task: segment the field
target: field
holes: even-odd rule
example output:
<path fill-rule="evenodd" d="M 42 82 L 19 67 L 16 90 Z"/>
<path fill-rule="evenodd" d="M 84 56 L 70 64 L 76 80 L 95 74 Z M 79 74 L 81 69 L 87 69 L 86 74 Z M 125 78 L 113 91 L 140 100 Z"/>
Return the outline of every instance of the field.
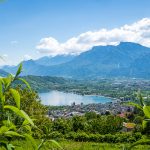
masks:
<path fill-rule="evenodd" d="M 85 142 L 78 142 L 66 141 L 62 141 L 58 143 L 63 147 L 61 148 L 64 150 L 124 150 L 125 146 L 129 146 L 130 145 L 124 144 L 115 144 L 101 143 Z M 16 149 L 17 150 L 33 150 L 32 144 L 28 141 L 29 142 L 23 141 L 16 141 L 15 140 L 14 145 L 16 145 Z M 50 144 L 52 143 L 50 143 L 46 144 L 43 148 L 40 149 L 43 150 L 59 150 L 59 148 L 55 147 L 57 146 Z M 132 149 L 134 150 L 150 150 L 150 145 L 140 145 L 142 146 L 138 146 L 134 148 Z M 21 147 L 17 145 L 22 145 Z M 0 150 L 3 150 L 2 147 Z M 37 143 L 39 143 L 38 140 Z"/>

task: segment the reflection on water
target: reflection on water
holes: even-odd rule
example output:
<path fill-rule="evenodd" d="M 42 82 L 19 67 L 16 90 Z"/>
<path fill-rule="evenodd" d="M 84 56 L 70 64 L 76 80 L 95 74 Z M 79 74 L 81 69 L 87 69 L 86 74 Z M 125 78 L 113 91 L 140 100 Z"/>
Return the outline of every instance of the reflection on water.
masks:
<path fill-rule="evenodd" d="M 71 105 L 74 101 L 77 104 L 84 103 L 82 104 L 97 103 L 104 103 L 109 102 L 112 100 L 110 99 L 105 97 L 99 96 L 92 96 L 94 95 L 88 96 L 87 95 L 85 96 L 79 95 L 71 93 L 67 93 L 56 91 L 50 91 L 52 92 L 43 93 L 39 93 L 41 99 L 43 104 L 48 105 L 60 106 L 61 105 Z"/>

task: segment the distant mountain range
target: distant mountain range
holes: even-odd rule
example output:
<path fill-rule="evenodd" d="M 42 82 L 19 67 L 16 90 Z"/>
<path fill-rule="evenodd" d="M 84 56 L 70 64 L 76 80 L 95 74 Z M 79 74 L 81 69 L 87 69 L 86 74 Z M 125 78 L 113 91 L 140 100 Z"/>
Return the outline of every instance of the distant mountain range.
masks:
<path fill-rule="evenodd" d="M 58 55 L 54 57 L 48 56 L 43 57 L 34 61 L 36 62 L 34 63 L 40 64 L 38 65 L 50 66 L 62 64 L 70 61 L 74 58 L 76 57 L 73 55 Z"/>
<path fill-rule="evenodd" d="M 8 75 L 9 74 L 5 71 L 1 69 L 0 70 L 0 76 L 3 77 Z"/>
<path fill-rule="evenodd" d="M 90 50 L 80 54 L 81 55 L 75 56 L 70 56 L 72 55 L 64 56 L 62 55 L 54 57 L 44 57 L 37 60 L 32 60 L 24 61 L 23 64 L 24 71 L 22 75 L 27 75 L 50 76 L 56 76 L 76 78 L 81 78 L 110 77 L 120 77 L 143 78 L 150 78 L 150 48 L 142 46 L 142 45 L 134 43 L 128 42 L 121 42 L 119 45 L 115 46 L 110 45 L 106 46 L 98 46 L 94 47 Z M 13 73 L 17 70 L 17 66 L 13 67 L 9 66 L 4 66 L 2 69 L 7 72 L 12 73 Z"/>

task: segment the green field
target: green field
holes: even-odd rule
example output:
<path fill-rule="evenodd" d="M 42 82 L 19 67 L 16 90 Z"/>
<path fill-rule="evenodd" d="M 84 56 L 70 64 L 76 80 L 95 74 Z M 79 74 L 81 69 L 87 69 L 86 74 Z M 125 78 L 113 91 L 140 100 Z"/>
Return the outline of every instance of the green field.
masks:
<path fill-rule="evenodd" d="M 114 144 L 102 143 L 86 142 L 80 142 L 66 141 L 62 141 L 58 143 L 63 147 L 61 148 L 64 150 L 124 150 L 124 146 L 128 146 L 130 145 L 124 144 Z M 13 142 L 15 146 L 16 144 L 16 150 L 34 150 L 34 148 L 33 148 L 31 143 L 26 141 L 14 141 L 16 142 Z M 60 150 L 60 149 L 50 143 L 46 144 L 43 148 L 40 149 L 43 150 Z M 132 149 L 134 150 L 150 150 L 150 145 L 142 145 L 140 146 L 136 146 L 136 147 Z M 17 145 L 21 145 L 22 146 L 17 146 Z M 3 150 L 2 147 L 0 150 Z M 37 142 L 38 144 L 38 141 Z"/>

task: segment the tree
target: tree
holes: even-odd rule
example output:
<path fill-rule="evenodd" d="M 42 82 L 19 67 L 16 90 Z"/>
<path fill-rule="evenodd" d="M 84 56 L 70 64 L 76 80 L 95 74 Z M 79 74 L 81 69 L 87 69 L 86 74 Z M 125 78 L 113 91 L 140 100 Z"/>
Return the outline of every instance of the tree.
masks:
<path fill-rule="evenodd" d="M 137 96 L 139 101 L 140 102 L 136 103 L 130 102 L 129 104 L 135 107 L 136 107 L 143 112 L 144 116 L 144 118 L 142 122 L 143 129 L 149 131 L 150 128 L 150 106 L 145 103 L 144 99 L 139 91 Z M 150 139 L 149 135 L 146 136 L 146 137 L 138 141 L 133 144 L 128 148 L 129 150 L 133 148 L 134 146 L 142 144 L 150 144 Z M 149 132 L 147 133 L 150 134 Z"/>

